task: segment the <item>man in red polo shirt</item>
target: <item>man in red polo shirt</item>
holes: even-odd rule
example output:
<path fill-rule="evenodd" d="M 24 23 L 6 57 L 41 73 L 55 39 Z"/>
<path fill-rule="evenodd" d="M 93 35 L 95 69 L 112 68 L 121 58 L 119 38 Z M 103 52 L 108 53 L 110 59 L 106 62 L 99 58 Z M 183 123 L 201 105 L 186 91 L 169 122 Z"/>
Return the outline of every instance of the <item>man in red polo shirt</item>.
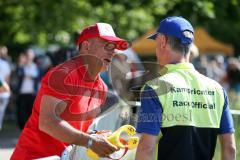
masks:
<path fill-rule="evenodd" d="M 55 67 L 48 72 L 42 80 L 41 87 L 35 100 L 31 116 L 28 121 L 19 139 L 18 143 L 10 160 L 27 160 L 39 158 L 56 155 L 60 156 L 62 151 L 70 144 L 73 144 L 86 147 L 91 149 L 101 157 L 105 157 L 117 150 L 117 148 L 107 141 L 105 138 L 92 136 L 87 133 L 88 128 L 92 122 L 92 119 L 99 113 L 100 107 L 104 102 L 106 97 L 107 88 L 99 75 L 99 73 L 106 70 L 110 63 L 114 54 L 114 49 L 125 50 L 128 46 L 126 41 L 117 37 L 116 37 L 111 25 L 104 23 L 98 23 L 84 29 L 79 36 L 76 43 L 79 47 L 80 56 L 74 58 L 66 62 Z"/>

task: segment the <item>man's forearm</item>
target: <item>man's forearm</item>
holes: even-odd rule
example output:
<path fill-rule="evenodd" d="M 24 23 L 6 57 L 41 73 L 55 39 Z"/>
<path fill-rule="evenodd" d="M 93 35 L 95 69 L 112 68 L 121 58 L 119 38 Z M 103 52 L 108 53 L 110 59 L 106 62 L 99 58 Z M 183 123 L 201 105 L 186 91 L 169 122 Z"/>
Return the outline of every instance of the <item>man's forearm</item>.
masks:
<path fill-rule="evenodd" d="M 53 137 L 59 140 L 70 144 L 74 144 L 82 146 L 87 146 L 87 143 L 89 139 L 89 135 L 76 129 L 70 125 L 70 124 L 63 120 L 58 119 L 60 120 L 55 119 L 57 120 L 44 120 L 40 121 L 39 129 L 44 132 Z"/>
<path fill-rule="evenodd" d="M 233 133 L 227 133 L 225 134 L 221 134 L 219 137 L 220 142 L 221 146 L 221 154 L 222 152 L 221 157 L 222 155 L 221 159 L 224 160 L 236 160 L 236 149 L 235 138 Z"/>

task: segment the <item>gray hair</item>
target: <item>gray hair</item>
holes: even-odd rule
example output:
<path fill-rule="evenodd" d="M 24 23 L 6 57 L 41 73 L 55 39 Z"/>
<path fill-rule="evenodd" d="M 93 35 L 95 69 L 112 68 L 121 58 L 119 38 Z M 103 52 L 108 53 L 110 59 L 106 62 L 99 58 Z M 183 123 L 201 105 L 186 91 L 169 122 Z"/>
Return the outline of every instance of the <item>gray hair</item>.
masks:
<path fill-rule="evenodd" d="M 182 44 L 180 40 L 180 39 L 177 38 L 172 36 L 167 36 L 168 42 L 167 42 L 173 50 L 182 54 L 183 55 L 187 55 L 190 51 L 191 44 Z"/>

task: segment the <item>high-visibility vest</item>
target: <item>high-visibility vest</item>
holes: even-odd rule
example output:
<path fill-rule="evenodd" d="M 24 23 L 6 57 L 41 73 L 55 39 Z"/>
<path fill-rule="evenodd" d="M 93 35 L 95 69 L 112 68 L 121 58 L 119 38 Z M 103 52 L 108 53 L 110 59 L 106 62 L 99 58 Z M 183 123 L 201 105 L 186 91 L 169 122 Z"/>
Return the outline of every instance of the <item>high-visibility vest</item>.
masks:
<path fill-rule="evenodd" d="M 164 75 L 152 80 L 146 83 L 157 93 L 159 100 L 162 105 L 163 110 L 162 121 L 162 128 L 167 127 L 178 125 L 183 125 L 201 127 L 219 128 L 224 102 L 223 88 L 215 81 L 209 78 L 204 76 L 195 70 L 191 63 L 180 63 L 178 64 L 169 64 L 164 67 L 165 72 Z"/>

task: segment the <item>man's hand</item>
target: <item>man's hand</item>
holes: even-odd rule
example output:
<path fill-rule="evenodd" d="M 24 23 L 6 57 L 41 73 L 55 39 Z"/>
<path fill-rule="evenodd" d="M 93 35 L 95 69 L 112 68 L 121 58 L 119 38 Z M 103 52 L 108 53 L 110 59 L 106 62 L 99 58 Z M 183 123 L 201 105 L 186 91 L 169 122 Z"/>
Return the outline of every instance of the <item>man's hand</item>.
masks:
<path fill-rule="evenodd" d="M 118 150 L 118 148 L 109 142 L 108 141 L 106 138 L 106 135 L 96 134 L 92 135 L 90 137 L 93 141 L 93 143 L 90 148 L 91 150 L 97 154 L 98 154 L 99 157 L 107 157 L 111 154 Z M 106 134 L 105 132 L 104 134 Z"/>

